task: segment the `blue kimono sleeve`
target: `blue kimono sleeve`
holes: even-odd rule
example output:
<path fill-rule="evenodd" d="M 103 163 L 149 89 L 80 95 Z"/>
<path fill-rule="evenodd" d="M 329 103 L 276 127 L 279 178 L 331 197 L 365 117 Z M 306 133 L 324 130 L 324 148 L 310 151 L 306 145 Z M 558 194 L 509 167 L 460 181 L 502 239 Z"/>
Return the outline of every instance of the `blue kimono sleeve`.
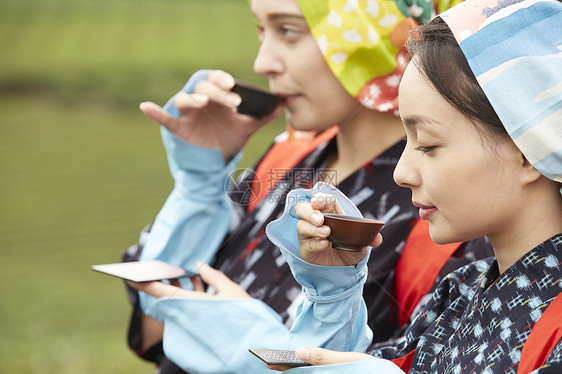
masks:
<path fill-rule="evenodd" d="M 158 301 L 165 319 L 163 343 L 165 355 L 178 366 L 189 373 L 206 374 L 230 373 L 235 374 L 272 374 L 271 370 L 267 369 L 264 363 L 249 352 L 249 348 L 282 349 L 297 349 L 289 342 L 290 336 L 280 317 L 264 303 L 255 299 L 223 300 L 198 300 L 163 298 Z M 369 365 L 362 361 L 341 365 L 320 366 L 305 368 L 309 371 L 328 369 L 327 373 L 382 373 L 386 374 L 403 373 L 394 364 L 386 360 L 375 358 L 367 360 Z M 319 340 L 313 337 L 306 345 L 321 345 Z M 368 367 L 370 371 L 337 371 L 346 368 L 362 370 Z M 395 369 L 396 371 L 385 370 L 383 369 Z"/>
<path fill-rule="evenodd" d="M 325 192 L 335 196 L 345 212 L 350 215 L 361 216 L 360 212 L 350 200 L 333 186 L 323 183 L 318 183 L 311 189 L 295 189 L 288 194 L 284 212 L 280 218 L 267 225 L 266 232 L 268 238 L 279 247 L 288 263 L 295 278 L 303 287 L 305 297 L 298 309 L 295 321 L 291 329 L 290 342 L 293 347 L 308 345 L 310 341 L 321 342 L 318 346 L 332 350 L 366 352 L 372 340 L 372 332 L 367 324 L 367 310 L 362 296 L 363 286 L 367 277 L 367 255 L 357 266 L 319 266 L 305 262 L 300 256 L 296 226 L 299 219 L 293 210 L 298 201 L 309 200 L 316 192 Z"/>
<path fill-rule="evenodd" d="M 298 272 L 298 278 L 309 287 L 305 294 L 314 301 L 300 308 L 300 317 L 291 331 L 284 325 L 280 316 L 262 301 L 255 299 L 221 300 L 200 300 L 173 298 L 160 298 L 156 304 L 157 313 L 164 322 L 163 346 L 165 355 L 183 370 L 193 373 L 271 373 L 260 360 L 249 353 L 249 348 L 278 349 L 295 349 L 303 345 L 318 346 L 333 349 L 363 351 L 368 348 L 372 335 L 366 324 L 366 308 L 362 301 L 361 290 L 366 277 L 366 259 L 357 267 L 343 267 L 336 286 L 320 281 L 316 284 L 312 277 L 306 282 L 301 280 L 307 276 Z M 296 238 L 296 220 L 287 234 Z M 320 278 L 331 273 L 316 269 Z M 343 306 L 346 310 L 338 310 L 339 306 Z M 359 213 L 355 210 L 349 208 L 350 212 Z M 314 324 L 307 327 L 307 323 Z"/>
<path fill-rule="evenodd" d="M 161 135 L 166 150 L 169 166 L 174 182 L 174 188 L 155 220 L 149 234 L 140 259 L 142 261 L 157 259 L 186 269 L 188 273 L 197 274 L 196 261 L 211 263 L 228 230 L 232 209 L 231 202 L 226 193 L 230 174 L 241 157 L 240 153 L 226 166 L 220 150 L 202 148 L 191 144 L 179 138 L 164 127 L 161 127 Z M 144 293 L 139 293 L 141 307 L 144 313 L 161 320 L 155 310 L 155 298 Z M 193 75 L 182 91 L 191 94 L 196 84 L 207 77 L 208 71 L 199 71 Z M 177 118 L 179 114 L 173 103 L 173 98 L 163 108 Z M 190 289 L 191 285 L 189 279 L 182 279 L 182 287 Z"/>
<path fill-rule="evenodd" d="M 256 299 L 218 300 L 202 300 L 161 298 L 156 305 L 162 310 L 158 313 L 164 318 L 163 346 L 165 355 L 178 366 L 187 372 L 204 374 L 225 373 L 257 373 L 270 374 L 271 370 L 267 369 L 262 361 L 258 359 L 249 352 L 249 348 L 288 349 L 288 330 L 284 325 L 280 316 L 264 303 Z"/>
<path fill-rule="evenodd" d="M 263 302 L 257 299 L 211 300 L 171 298 L 159 298 L 156 304 L 159 316 L 164 320 L 163 346 L 165 355 L 178 366 L 187 372 L 203 374 L 228 373 L 257 373 L 270 374 L 264 363 L 249 352 L 250 348 L 269 349 L 295 349 L 303 345 L 331 347 L 328 341 L 331 336 L 321 330 L 316 333 L 294 339 L 278 314 Z"/>

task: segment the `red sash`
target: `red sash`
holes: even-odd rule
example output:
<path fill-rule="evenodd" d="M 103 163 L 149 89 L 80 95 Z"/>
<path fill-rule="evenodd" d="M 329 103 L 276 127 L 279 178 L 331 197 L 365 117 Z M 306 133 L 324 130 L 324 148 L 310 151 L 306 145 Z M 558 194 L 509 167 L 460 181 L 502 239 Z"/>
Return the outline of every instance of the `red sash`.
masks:
<path fill-rule="evenodd" d="M 523 347 L 517 372 L 517 374 L 527 374 L 544 365 L 549 355 L 562 337 L 562 292 L 550 303 L 534 326 L 530 334 Z"/>
<path fill-rule="evenodd" d="M 394 363 L 402 370 L 406 373 L 408 373 L 411 367 L 412 362 L 415 351 L 415 349 L 411 351 L 404 357 L 391 360 Z"/>
<path fill-rule="evenodd" d="M 252 185 L 252 196 L 257 197 L 250 202 L 248 207 L 248 211 L 252 211 L 257 205 L 287 173 L 291 169 L 321 144 L 331 139 L 338 133 L 338 126 L 334 126 L 319 135 L 311 139 L 307 137 L 300 138 L 294 135 L 302 133 L 294 130 L 287 130 L 290 134 L 288 139 L 275 143 L 259 164 L 256 170 L 256 176 Z"/>
<path fill-rule="evenodd" d="M 430 290 L 440 272 L 448 260 L 460 246 L 463 243 L 453 243 L 444 245 L 440 245 L 433 242 L 429 235 L 429 222 L 424 220 L 418 219 L 414 223 L 412 230 L 408 236 L 406 243 L 396 269 L 396 287 L 397 301 L 399 309 L 399 320 L 400 326 L 407 324 L 411 314 L 420 301 Z"/>
<path fill-rule="evenodd" d="M 429 221 L 418 219 L 413 223 L 413 227 L 408 237 L 404 248 L 397 265 L 395 278 L 396 286 L 397 301 L 399 308 L 399 320 L 400 326 L 407 324 L 411 314 L 422 298 L 428 293 L 446 262 L 463 243 L 452 243 L 444 245 L 437 244 L 431 240 L 429 233 Z M 409 372 L 415 352 L 415 348 L 405 356 L 392 361 L 405 372 Z"/>

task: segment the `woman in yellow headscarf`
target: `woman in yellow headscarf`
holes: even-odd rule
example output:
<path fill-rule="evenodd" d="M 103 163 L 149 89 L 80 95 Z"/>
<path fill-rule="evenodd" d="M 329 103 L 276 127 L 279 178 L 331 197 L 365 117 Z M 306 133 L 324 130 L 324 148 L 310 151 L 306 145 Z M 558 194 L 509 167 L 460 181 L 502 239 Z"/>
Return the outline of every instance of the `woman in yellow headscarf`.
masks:
<path fill-rule="evenodd" d="M 129 337 L 131 347 L 145 358 L 160 361 L 161 374 L 174 372 L 170 360 L 188 372 L 258 373 L 265 369 L 248 352 L 248 347 L 286 348 L 304 344 L 323 345 L 328 337 L 319 329 L 314 341 L 303 342 L 291 341 L 287 330 L 293 321 L 301 288 L 296 282 L 277 248 L 265 236 L 265 225 L 282 214 L 287 193 L 296 187 L 310 187 L 318 181 L 330 182 L 349 196 L 363 214 L 386 222 L 382 232 L 384 243 L 373 251 L 365 287 L 370 322 L 377 342 L 399 337 L 412 311 L 443 273 L 490 253 L 485 240 L 458 245 L 428 273 L 418 289 L 398 295 L 395 273 L 405 243 L 418 215 L 408 190 L 396 186 L 392 179 L 393 170 L 405 145 L 403 128 L 397 114 L 397 88 L 408 59 L 403 46 L 410 28 L 433 17 L 436 4 L 430 2 L 369 0 L 252 0 L 251 7 L 258 25 L 261 45 L 253 69 L 269 79 L 270 90 L 283 97 L 283 104 L 271 115 L 255 118 L 236 112 L 242 98 L 232 91 L 234 78 L 224 71 L 203 71 L 196 73 L 181 92 L 162 109 L 154 103 L 141 103 L 143 112 L 163 125 L 162 133 L 176 187 L 153 224 L 143 251 L 130 251 L 127 259 L 159 259 L 199 273 L 204 282 L 216 290 L 215 296 L 204 292 L 200 280 L 193 279 L 194 292 L 159 282 L 131 285 L 143 293 L 130 292 L 135 306 Z M 290 130 L 280 136 L 254 169 L 246 174 L 225 194 L 225 185 L 247 139 L 261 126 L 280 114 L 283 107 Z M 368 338 L 349 349 L 364 350 L 372 343 Z M 162 328 L 155 320 L 163 321 L 163 359 L 161 346 Z M 223 272 L 218 272 L 198 261 L 210 264 Z"/>

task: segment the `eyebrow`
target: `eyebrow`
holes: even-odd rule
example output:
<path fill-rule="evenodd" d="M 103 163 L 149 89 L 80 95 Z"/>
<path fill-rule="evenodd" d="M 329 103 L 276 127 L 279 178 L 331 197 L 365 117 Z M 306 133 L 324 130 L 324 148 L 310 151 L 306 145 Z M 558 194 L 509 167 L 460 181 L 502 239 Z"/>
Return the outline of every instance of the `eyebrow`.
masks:
<path fill-rule="evenodd" d="M 272 20 L 285 19 L 290 19 L 300 21 L 305 21 L 305 20 L 304 16 L 287 13 L 274 13 L 276 14 L 271 14 L 268 18 Z"/>
<path fill-rule="evenodd" d="M 416 116 L 410 116 L 401 118 L 402 122 L 405 126 L 410 127 L 414 126 L 420 123 L 425 124 L 437 124 L 442 125 L 442 123 L 436 120 L 429 117 L 424 116 L 420 116 L 414 115 Z"/>
<path fill-rule="evenodd" d="M 274 14 L 270 14 L 266 17 L 271 21 L 286 20 L 291 20 L 295 21 L 306 22 L 304 16 L 291 13 L 272 13 Z M 255 14 L 254 13 L 253 15 L 256 20 L 257 18 Z"/>

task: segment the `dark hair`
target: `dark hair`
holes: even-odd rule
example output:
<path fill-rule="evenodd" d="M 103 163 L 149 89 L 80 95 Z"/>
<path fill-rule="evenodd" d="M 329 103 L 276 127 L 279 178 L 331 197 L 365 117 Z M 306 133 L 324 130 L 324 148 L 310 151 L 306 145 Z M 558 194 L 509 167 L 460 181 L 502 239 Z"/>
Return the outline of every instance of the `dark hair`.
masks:
<path fill-rule="evenodd" d="M 421 73 L 436 89 L 446 100 L 468 118 L 476 121 L 492 134 L 507 135 L 505 128 L 476 79 L 463 53 L 450 29 L 442 19 L 438 17 L 426 25 L 421 26 L 414 30 L 407 44 L 408 54 Z"/>

